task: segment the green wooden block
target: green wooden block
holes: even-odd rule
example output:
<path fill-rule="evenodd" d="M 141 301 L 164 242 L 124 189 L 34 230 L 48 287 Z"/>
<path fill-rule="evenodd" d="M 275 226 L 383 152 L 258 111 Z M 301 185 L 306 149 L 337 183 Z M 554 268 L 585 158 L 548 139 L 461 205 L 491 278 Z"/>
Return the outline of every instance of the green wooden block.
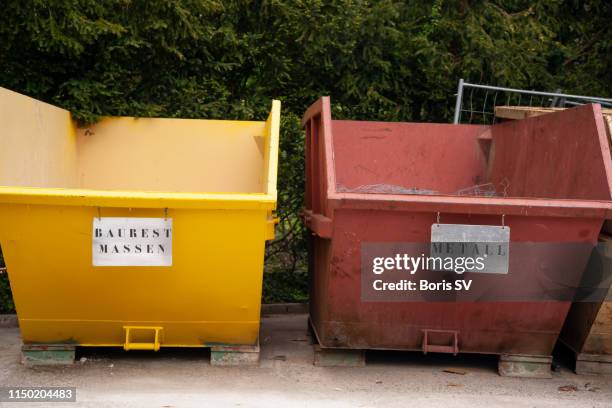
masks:
<path fill-rule="evenodd" d="M 365 350 L 357 349 L 332 349 L 322 348 L 319 346 L 315 346 L 314 355 L 314 365 L 324 367 L 360 367 L 365 365 Z"/>
<path fill-rule="evenodd" d="M 23 345 L 22 350 L 22 363 L 29 366 L 48 365 L 69 365 L 74 363 L 76 347 L 71 345 Z"/>
<path fill-rule="evenodd" d="M 248 345 L 216 345 L 211 347 L 211 357 L 210 361 L 212 366 L 249 366 L 258 365 L 259 361 L 260 351 L 259 345 L 250 346 Z"/>
<path fill-rule="evenodd" d="M 513 355 L 501 355 L 498 364 L 498 371 L 501 376 L 529 378 L 552 378 L 551 368 L 552 360 L 552 356 L 535 356 Z"/>

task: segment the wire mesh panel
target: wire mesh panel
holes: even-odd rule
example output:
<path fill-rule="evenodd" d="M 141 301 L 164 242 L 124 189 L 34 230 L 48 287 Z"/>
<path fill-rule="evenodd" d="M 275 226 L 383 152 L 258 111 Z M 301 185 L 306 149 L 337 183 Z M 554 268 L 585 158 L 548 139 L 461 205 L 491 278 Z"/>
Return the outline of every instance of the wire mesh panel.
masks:
<path fill-rule="evenodd" d="M 612 107 L 612 99 L 606 98 L 565 94 L 557 92 L 545 92 L 467 83 L 460 79 L 458 87 L 454 119 L 454 123 L 481 124 L 486 124 L 490 125 L 496 123 L 495 106 L 554 107 L 571 107 L 587 103 L 598 103 L 605 107 Z"/>

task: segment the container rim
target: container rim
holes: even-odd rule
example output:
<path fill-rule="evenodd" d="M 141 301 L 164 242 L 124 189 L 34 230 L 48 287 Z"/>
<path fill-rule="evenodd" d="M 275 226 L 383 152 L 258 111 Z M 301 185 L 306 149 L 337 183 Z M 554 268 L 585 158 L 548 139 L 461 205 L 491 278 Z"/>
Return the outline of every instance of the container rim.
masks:
<path fill-rule="evenodd" d="M 59 188 L 21 187 L 0 186 L 0 203 L 9 204 L 22 204 L 101 207 L 136 208 L 181 208 L 204 209 L 250 209 L 273 210 L 276 206 L 276 194 L 256 193 L 213 193 L 209 192 L 197 193 L 140 191 L 106 190 Z"/>
<path fill-rule="evenodd" d="M 513 197 L 482 197 L 439 195 L 408 195 L 365 193 L 345 193 L 329 192 L 329 199 L 335 208 L 360 209 L 377 209 L 421 211 L 432 212 L 490 214 L 497 214 L 531 216 L 589 217 L 597 218 L 612 218 L 612 202 L 603 200 L 557 199 Z"/>

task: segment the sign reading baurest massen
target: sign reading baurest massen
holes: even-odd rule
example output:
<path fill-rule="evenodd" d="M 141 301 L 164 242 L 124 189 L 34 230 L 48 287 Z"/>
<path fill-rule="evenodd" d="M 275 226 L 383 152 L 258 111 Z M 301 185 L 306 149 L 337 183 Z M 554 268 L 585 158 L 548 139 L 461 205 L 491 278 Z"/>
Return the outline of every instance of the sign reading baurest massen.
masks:
<path fill-rule="evenodd" d="M 93 219 L 92 248 L 92 260 L 93 266 L 172 266 L 172 218 L 135 218 L 103 217 Z"/>

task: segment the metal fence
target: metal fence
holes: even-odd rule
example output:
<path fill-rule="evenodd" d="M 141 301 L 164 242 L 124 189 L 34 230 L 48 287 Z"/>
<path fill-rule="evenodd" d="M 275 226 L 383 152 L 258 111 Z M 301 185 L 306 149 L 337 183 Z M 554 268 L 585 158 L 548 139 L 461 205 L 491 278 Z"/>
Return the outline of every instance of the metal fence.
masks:
<path fill-rule="evenodd" d="M 597 97 L 566 94 L 557 92 L 545 92 L 468 83 L 460 78 L 456 98 L 456 102 L 453 124 L 463 123 L 492 124 L 496 121 L 495 106 L 522 106 L 545 107 L 570 107 L 587 103 L 598 103 L 605 107 L 612 107 L 612 99 Z"/>

